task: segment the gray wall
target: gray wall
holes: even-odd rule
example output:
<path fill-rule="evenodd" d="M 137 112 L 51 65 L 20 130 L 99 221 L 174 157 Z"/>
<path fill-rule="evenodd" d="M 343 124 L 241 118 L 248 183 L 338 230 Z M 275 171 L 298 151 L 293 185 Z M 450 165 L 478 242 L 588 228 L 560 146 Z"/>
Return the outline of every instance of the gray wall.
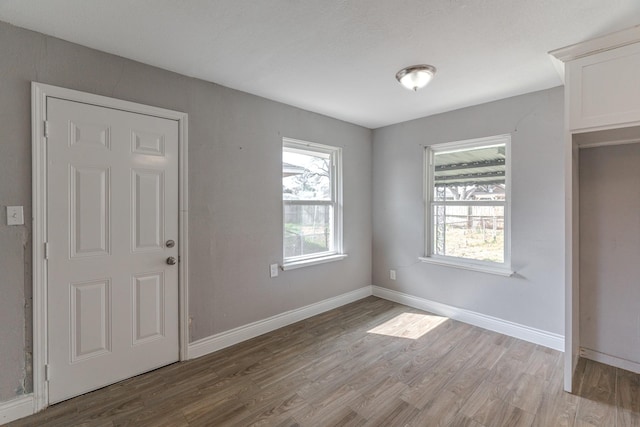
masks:
<path fill-rule="evenodd" d="M 190 339 L 195 340 L 366 286 L 371 285 L 371 130 L 216 85 L 183 76 L 0 23 L 0 402 L 30 390 L 31 294 L 30 226 L 6 226 L 5 205 L 24 205 L 26 219 L 31 217 L 30 81 L 35 81 L 186 112 L 189 116 L 190 250 L 190 314 L 193 318 Z M 343 147 L 344 177 L 344 246 L 349 255 L 346 260 L 280 273 L 279 278 L 269 279 L 268 264 L 281 261 L 281 140 L 283 136 Z"/>
<path fill-rule="evenodd" d="M 640 193 L 637 188 L 640 183 L 640 143 L 580 150 L 579 214 L 580 234 L 580 345 L 585 348 L 640 364 L 640 287 L 637 282 L 640 275 L 640 205 Z"/>
<path fill-rule="evenodd" d="M 373 252 L 373 284 L 430 300 L 473 311 L 558 334 L 564 332 L 564 255 L 563 88 L 554 88 L 374 130 L 373 167 L 373 219 L 374 229 Z M 418 257 L 424 254 L 423 152 L 426 145 L 497 135 L 512 133 L 512 267 L 518 273 L 511 278 L 419 262 Z M 389 269 L 397 269 L 397 281 L 389 280 Z"/>

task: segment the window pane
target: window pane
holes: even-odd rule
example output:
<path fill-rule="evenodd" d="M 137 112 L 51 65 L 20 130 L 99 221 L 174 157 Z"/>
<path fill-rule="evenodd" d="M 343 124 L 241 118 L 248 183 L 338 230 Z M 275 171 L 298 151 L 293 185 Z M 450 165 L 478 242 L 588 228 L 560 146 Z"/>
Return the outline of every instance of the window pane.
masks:
<path fill-rule="evenodd" d="M 331 162 L 330 155 L 316 152 L 304 152 L 300 150 L 288 151 L 286 148 L 283 152 L 283 200 L 320 200 L 327 201 L 331 200 Z"/>
<path fill-rule="evenodd" d="M 455 206 L 433 205 L 433 253 L 439 255 L 450 256 L 482 261 L 504 262 L 504 206 Z"/>
<path fill-rule="evenodd" d="M 292 205 L 284 204 L 284 254 L 285 258 L 314 254 L 333 250 L 332 243 L 334 238 L 331 234 L 332 212 L 332 207 L 328 205 Z"/>
<path fill-rule="evenodd" d="M 445 152 L 434 152 L 434 184 L 433 201 L 498 200 L 505 200 L 505 143 L 490 146 Z"/>

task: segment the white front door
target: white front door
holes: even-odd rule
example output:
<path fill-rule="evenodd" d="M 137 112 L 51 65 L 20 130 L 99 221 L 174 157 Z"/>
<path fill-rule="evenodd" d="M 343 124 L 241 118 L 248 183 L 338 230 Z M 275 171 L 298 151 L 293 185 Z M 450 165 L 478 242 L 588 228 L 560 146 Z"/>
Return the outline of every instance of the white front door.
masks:
<path fill-rule="evenodd" d="M 54 403 L 179 360 L 178 313 L 178 266 L 169 257 L 178 259 L 178 121 L 49 97 L 47 101 L 48 259 L 47 281 L 49 402 Z"/>

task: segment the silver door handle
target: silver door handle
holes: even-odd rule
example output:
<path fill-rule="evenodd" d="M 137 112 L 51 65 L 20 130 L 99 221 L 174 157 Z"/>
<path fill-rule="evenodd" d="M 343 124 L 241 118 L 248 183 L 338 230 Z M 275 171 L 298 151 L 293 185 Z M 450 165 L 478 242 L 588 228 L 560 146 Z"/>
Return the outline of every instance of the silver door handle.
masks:
<path fill-rule="evenodd" d="M 176 258 L 172 256 L 171 256 L 166 259 L 166 263 L 169 265 L 175 265 L 177 262 Z"/>

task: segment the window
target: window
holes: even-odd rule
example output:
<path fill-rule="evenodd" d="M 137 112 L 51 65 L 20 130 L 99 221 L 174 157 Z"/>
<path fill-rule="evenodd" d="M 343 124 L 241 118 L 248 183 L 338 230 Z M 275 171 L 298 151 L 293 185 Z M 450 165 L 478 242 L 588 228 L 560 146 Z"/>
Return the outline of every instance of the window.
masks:
<path fill-rule="evenodd" d="M 283 138 L 282 180 L 283 184 L 283 225 L 284 269 L 344 258 L 342 253 L 341 176 L 341 148 Z"/>
<path fill-rule="evenodd" d="M 435 145 L 427 148 L 426 156 L 427 182 L 426 209 L 427 213 L 426 256 L 423 261 L 442 263 L 501 274 L 510 275 L 510 228 L 509 219 L 510 185 L 509 167 L 510 135 L 492 137 Z"/>

